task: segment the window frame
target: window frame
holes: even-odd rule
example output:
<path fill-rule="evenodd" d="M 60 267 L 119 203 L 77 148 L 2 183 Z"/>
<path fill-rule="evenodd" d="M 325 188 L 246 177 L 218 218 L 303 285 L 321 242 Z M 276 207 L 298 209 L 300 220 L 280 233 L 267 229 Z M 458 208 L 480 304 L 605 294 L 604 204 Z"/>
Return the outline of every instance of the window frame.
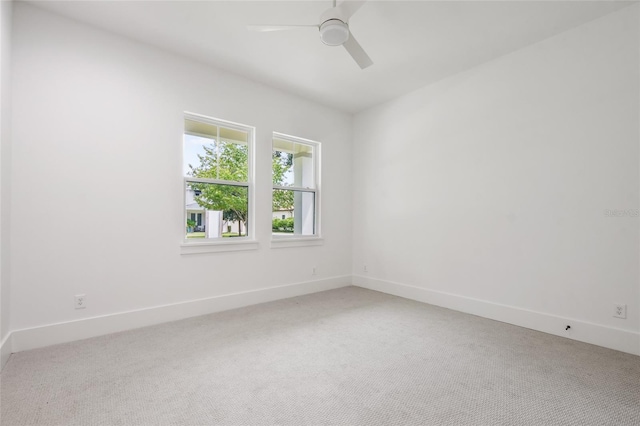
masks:
<path fill-rule="evenodd" d="M 272 135 L 270 157 L 271 159 L 274 151 L 274 139 L 310 146 L 312 150 L 313 178 L 314 188 L 291 186 L 283 186 L 273 184 L 273 169 L 271 166 L 271 206 L 270 217 L 273 218 L 273 190 L 285 190 L 305 192 L 314 194 L 314 235 L 302 235 L 298 234 L 286 235 L 278 235 L 271 233 L 271 248 L 277 248 L 296 247 L 322 245 L 323 241 L 321 230 L 321 143 L 316 141 L 273 131 Z"/>
<path fill-rule="evenodd" d="M 255 202 L 255 127 L 190 112 L 184 112 L 183 119 L 181 169 L 183 193 L 182 202 L 182 221 L 181 232 L 183 237 L 180 245 L 182 254 L 196 254 L 212 252 L 247 250 L 258 249 L 255 227 L 256 219 Z M 201 178 L 189 177 L 185 175 L 184 166 L 184 137 L 186 133 L 184 123 L 186 119 L 212 125 L 218 127 L 218 135 L 215 142 L 219 143 L 220 127 L 247 133 L 247 182 L 229 181 L 221 179 Z M 187 197 L 187 186 L 189 182 L 203 183 L 232 186 L 238 186 L 247 188 L 247 231 L 245 236 L 230 238 L 207 238 L 195 240 L 186 238 L 184 230 L 188 215 L 186 207 Z"/>

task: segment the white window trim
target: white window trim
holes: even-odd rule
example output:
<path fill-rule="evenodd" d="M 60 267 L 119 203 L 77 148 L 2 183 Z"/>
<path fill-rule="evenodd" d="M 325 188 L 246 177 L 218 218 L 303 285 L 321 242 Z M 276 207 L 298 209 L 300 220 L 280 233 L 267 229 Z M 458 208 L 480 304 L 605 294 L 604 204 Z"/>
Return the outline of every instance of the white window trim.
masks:
<path fill-rule="evenodd" d="M 247 182 L 237 182 L 213 179 L 191 178 L 183 175 L 182 183 L 183 189 L 183 205 L 182 235 L 184 235 L 184 225 L 187 219 L 187 213 L 184 207 L 186 203 L 186 182 L 190 181 L 247 187 L 248 193 L 248 215 L 250 222 L 248 229 L 247 236 L 230 238 L 208 239 L 194 241 L 183 237 L 180 246 L 181 255 L 250 250 L 258 249 L 259 245 L 255 237 L 255 225 L 256 221 L 255 208 L 255 127 L 189 112 L 185 112 L 182 120 L 189 120 L 198 121 L 217 126 L 247 132 L 248 160 L 248 177 Z"/>
<path fill-rule="evenodd" d="M 316 236 L 306 236 L 302 237 L 288 236 L 273 236 L 271 243 L 271 248 L 277 249 L 280 248 L 301 247 L 310 246 L 319 246 L 324 244 L 324 239 L 320 237 Z"/>
<path fill-rule="evenodd" d="M 181 255 L 199 254 L 236 251 L 253 250 L 257 250 L 259 247 L 259 243 L 254 240 L 247 240 L 241 237 L 236 237 L 231 241 L 221 241 L 197 242 L 181 243 Z M 244 241 L 234 241 L 241 238 Z"/>
<path fill-rule="evenodd" d="M 312 146 L 314 151 L 313 159 L 314 169 L 314 178 L 315 188 L 310 188 L 291 186 L 285 186 L 271 185 L 271 193 L 273 197 L 273 189 L 293 190 L 307 192 L 313 192 L 315 195 L 315 222 L 314 226 L 315 230 L 315 235 L 275 235 L 271 234 L 271 248 L 279 248 L 298 247 L 323 245 L 324 243 L 321 232 L 321 163 L 322 159 L 321 152 L 321 143 L 319 142 L 290 135 L 278 132 L 273 132 L 272 139 L 278 139 Z M 271 210 L 270 217 L 272 221 L 273 212 Z M 272 143 L 271 152 L 273 152 L 273 141 Z"/>

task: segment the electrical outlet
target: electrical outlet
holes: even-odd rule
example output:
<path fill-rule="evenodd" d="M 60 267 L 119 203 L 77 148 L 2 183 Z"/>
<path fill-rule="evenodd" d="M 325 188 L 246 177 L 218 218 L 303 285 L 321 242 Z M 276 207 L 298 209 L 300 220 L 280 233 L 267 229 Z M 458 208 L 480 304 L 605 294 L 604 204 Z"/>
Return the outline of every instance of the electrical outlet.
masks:
<path fill-rule="evenodd" d="M 619 318 L 626 319 L 627 315 L 627 305 L 623 304 L 614 304 L 614 311 L 613 316 L 617 318 Z"/>
<path fill-rule="evenodd" d="M 82 309 L 86 308 L 86 295 L 82 294 L 78 295 L 75 295 L 75 309 Z"/>
<path fill-rule="evenodd" d="M 363 272 L 368 272 L 368 270 L 367 265 L 364 265 L 363 268 Z"/>
<path fill-rule="evenodd" d="M 316 275 L 317 273 L 317 267 L 313 266 L 315 267 L 312 267 L 312 275 Z"/>

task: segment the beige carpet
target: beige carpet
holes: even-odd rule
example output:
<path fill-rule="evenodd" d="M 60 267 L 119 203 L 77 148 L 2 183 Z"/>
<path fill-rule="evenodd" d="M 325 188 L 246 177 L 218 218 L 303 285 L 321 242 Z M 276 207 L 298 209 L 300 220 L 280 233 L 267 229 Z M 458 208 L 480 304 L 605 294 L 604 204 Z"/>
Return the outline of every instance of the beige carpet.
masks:
<path fill-rule="evenodd" d="M 425 425 L 640 425 L 640 357 L 634 356 L 355 287 L 350 287 L 16 354 L 11 357 L 0 379 L 1 425 L 250 425 L 254 424 Z"/>

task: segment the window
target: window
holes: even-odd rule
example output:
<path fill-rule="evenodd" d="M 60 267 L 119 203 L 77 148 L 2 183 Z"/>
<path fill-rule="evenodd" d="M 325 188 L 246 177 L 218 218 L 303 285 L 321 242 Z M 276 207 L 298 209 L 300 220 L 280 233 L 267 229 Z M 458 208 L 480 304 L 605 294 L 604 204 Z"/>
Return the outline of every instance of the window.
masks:
<path fill-rule="evenodd" d="M 319 237 L 319 165 L 320 147 L 319 143 L 295 137 L 274 133 L 272 144 L 272 168 L 273 184 L 272 201 L 273 217 L 272 232 L 274 239 L 296 237 Z"/>
<path fill-rule="evenodd" d="M 184 123 L 183 151 L 184 203 L 184 217 L 185 243 L 220 243 L 245 241 L 252 236 L 252 162 L 253 128 L 246 126 L 194 114 L 186 113 Z"/>

